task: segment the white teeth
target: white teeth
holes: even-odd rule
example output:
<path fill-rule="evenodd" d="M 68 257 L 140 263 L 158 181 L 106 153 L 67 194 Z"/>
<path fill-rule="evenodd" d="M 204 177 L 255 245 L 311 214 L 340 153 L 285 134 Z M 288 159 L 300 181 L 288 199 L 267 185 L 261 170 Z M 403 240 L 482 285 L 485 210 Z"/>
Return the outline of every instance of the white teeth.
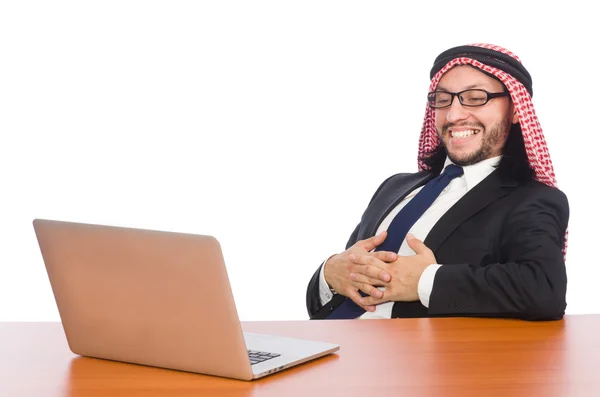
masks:
<path fill-rule="evenodd" d="M 479 132 L 479 130 L 465 130 L 463 131 L 452 131 L 451 134 L 453 138 L 465 138 Z"/>

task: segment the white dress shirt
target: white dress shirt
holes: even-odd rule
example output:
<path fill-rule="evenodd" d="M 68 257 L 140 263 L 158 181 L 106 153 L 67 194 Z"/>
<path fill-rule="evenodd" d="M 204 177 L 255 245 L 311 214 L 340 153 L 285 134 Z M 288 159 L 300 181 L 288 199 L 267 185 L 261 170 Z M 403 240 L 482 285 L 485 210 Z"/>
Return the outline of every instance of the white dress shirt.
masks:
<path fill-rule="evenodd" d="M 433 203 L 411 228 L 409 232 L 423 242 L 431 229 L 446 212 L 471 189 L 488 176 L 499 162 L 501 156 L 485 160 L 473 165 L 463 167 L 464 172 L 462 176 L 454 178 Z M 418 285 L 418 293 L 420 301 L 425 307 L 429 307 L 429 301 L 436 272 L 443 265 L 439 264 L 431 264 L 425 270 L 420 277 Z M 376 233 L 377 234 L 387 229 L 396 215 L 423 187 L 419 187 L 413 191 L 392 210 L 381 223 Z M 380 318 L 390 318 L 394 302 L 387 302 L 376 306 L 375 312 L 365 312 L 359 319 Z M 325 304 L 331 300 L 333 296 L 331 289 L 325 280 L 323 270 L 325 266 L 321 266 L 319 290 L 321 303 Z M 404 256 L 416 255 L 404 239 L 397 255 Z M 444 167 L 453 163 L 447 158 Z M 384 286 L 379 289 L 385 290 Z"/>

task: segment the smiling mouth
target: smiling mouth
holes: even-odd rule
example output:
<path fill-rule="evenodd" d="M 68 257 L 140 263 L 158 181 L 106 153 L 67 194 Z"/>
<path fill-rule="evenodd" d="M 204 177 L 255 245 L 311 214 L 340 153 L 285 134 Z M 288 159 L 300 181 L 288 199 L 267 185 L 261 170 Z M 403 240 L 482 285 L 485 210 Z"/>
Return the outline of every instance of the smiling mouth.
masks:
<path fill-rule="evenodd" d="M 478 129 L 472 129 L 468 130 L 456 131 L 450 130 L 449 133 L 450 137 L 453 138 L 466 138 L 479 133 L 481 131 Z"/>

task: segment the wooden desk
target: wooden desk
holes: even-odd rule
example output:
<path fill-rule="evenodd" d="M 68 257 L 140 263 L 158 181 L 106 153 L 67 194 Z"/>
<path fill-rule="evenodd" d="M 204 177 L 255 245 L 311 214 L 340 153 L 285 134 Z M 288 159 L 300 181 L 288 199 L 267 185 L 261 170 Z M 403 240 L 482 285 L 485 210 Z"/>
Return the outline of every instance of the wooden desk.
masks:
<path fill-rule="evenodd" d="M 341 343 L 339 353 L 251 382 L 247 382 L 75 356 L 69 351 L 60 323 L 0 323 L 0 396 L 72 397 L 121 396 L 311 396 L 431 396 L 492 397 L 496 396 L 555 397 L 600 396 L 600 315 L 566 316 L 564 321 L 535 323 L 509 320 L 465 319 L 425 319 L 281 322 L 244 322 L 244 330 L 316 339 Z"/>

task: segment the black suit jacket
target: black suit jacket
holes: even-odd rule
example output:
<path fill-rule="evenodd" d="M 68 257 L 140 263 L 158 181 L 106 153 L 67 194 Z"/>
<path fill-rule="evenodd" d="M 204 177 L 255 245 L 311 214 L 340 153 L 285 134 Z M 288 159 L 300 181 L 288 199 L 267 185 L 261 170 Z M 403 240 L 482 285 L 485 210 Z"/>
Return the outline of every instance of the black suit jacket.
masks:
<path fill-rule="evenodd" d="M 477 316 L 521 318 L 531 320 L 562 319 L 566 306 L 566 271 L 562 250 L 569 217 L 569 208 L 566 196 L 559 190 L 535 181 L 520 182 L 504 179 L 496 169 L 448 210 L 431 230 L 424 242 L 434 253 L 438 263 L 443 265 L 436 273 L 428 309 L 419 302 L 395 302 L 391 317 Z M 413 174 L 398 174 L 389 178 L 378 188 L 347 244 L 347 249 L 358 241 L 374 236 L 379 225 L 392 209 L 413 190 L 435 176 L 424 172 Z M 328 304 L 321 305 L 319 297 L 319 267 L 309 282 L 307 293 L 307 309 L 311 319 L 323 319 L 346 298 L 338 293 Z"/>

